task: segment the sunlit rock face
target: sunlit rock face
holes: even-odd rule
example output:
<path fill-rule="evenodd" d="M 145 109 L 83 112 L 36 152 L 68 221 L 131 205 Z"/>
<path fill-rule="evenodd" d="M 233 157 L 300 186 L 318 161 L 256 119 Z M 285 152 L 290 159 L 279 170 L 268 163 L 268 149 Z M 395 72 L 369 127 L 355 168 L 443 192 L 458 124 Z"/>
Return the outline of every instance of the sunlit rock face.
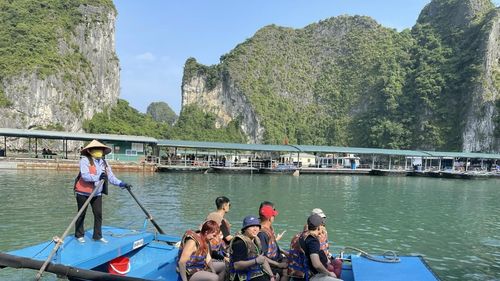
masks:
<path fill-rule="evenodd" d="M 6 77 L 1 81 L 4 94 L 11 104 L 6 107 L 0 109 L 0 127 L 29 129 L 34 128 L 49 128 L 77 132 L 82 131 L 82 123 L 84 119 L 89 119 L 95 114 L 116 104 L 119 96 L 119 63 L 115 50 L 115 32 L 116 12 L 110 8 L 83 5 L 78 8 L 82 17 L 80 22 L 75 29 L 58 39 L 58 52 L 61 56 L 74 55 L 80 56 L 80 64 L 60 67 L 48 75 L 42 75 L 37 72 L 24 72 L 16 76 Z M 25 146 L 26 140 L 21 139 L 17 141 L 9 141 L 9 145 L 13 148 Z"/>

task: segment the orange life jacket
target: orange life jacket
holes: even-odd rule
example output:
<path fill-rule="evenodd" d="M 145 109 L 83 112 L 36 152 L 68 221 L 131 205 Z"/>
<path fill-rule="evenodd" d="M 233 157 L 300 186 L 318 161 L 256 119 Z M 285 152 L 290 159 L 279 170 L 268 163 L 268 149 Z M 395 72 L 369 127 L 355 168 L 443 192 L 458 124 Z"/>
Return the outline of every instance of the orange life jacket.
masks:
<path fill-rule="evenodd" d="M 75 185 L 75 190 L 76 192 L 87 193 L 89 194 L 92 193 L 94 186 L 94 182 L 88 182 L 84 181 L 80 174 L 80 176 L 78 180 Z M 90 159 L 91 163 L 89 167 L 89 170 L 90 174 L 95 175 L 97 174 L 96 168 L 94 164 L 93 166 L 93 162 L 92 159 Z"/>
<path fill-rule="evenodd" d="M 214 236 L 209 242 L 210 242 L 211 251 L 213 252 L 217 252 L 220 256 L 225 256 L 227 249 L 228 245 L 223 238 L 223 234 L 221 230 L 219 234 L 219 235 Z M 221 222 L 221 228 L 223 224 L 224 225 L 225 225 L 228 230 L 230 230 L 230 226 L 229 222 L 225 219 L 223 218 Z"/>
<path fill-rule="evenodd" d="M 214 236 L 209 242 L 210 242 L 211 251 L 214 252 L 218 253 L 221 256 L 225 256 L 227 246 L 223 238 L 223 235 L 221 231 L 219 234 L 219 235 Z M 224 220 L 221 222 L 224 223 Z"/>
<path fill-rule="evenodd" d="M 320 250 L 322 250 L 328 258 L 329 256 L 330 258 L 329 245 L 328 236 L 326 230 L 323 230 L 319 236 L 318 235 L 318 239 L 320 243 Z"/>
<path fill-rule="evenodd" d="M 77 176 L 75 180 L 74 189 L 75 193 L 76 192 L 91 194 L 94 188 L 94 182 L 85 182 L 81 176 L 81 171 Z M 89 161 L 89 173 L 93 175 L 97 175 L 97 170 L 91 157 L 87 157 Z M 105 181 L 102 188 L 102 193 L 107 195 L 108 194 L 107 185 L 107 180 L 105 180 Z M 108 166 L 107 162 L 103 159 L 105 167 L 106 171 Z"/>
<path fill-rule="evenodd" d="M 309 276 L 309 271 L 308 269 L 304 251 L 301 247 L 299 241 L 302 236 L 304 239 L 309 235 L 308 231 L 304 231 L 298 233 L 293 237 L 291 241 L 288 259 L 288 276 L 291 277 L 295 277 L 295 278 L 308 280 Z"/>
<path fill-rule="evenodd" d="M 190 258 L 186 263 L 186 275 L 191 276 L 196 272 L 208 269 L 208 264 L 207 266 L 206 260 L 208 252 L 208 246 L 206 241 L 202 238 L 200 234 L 191 230 L 187 230 L 182 239 L 178 254 L 178 258 L 180 258 L 185 244 L 188 239 L 191 239 L 195 241 L 197 249 L 193 254 L 191 254 Z"/>
<path fill-rule="evenodd" d="M 278 247 L 275 235 L 273 229 L 265 226 L 261 226 L 261 230 L 260 231 L 266 234 L 268 238 L 268 247 L 266 253 L 264 253 L 264 255 L 273 260 L 278 260 L 279 255 L 278 251 Z"/>

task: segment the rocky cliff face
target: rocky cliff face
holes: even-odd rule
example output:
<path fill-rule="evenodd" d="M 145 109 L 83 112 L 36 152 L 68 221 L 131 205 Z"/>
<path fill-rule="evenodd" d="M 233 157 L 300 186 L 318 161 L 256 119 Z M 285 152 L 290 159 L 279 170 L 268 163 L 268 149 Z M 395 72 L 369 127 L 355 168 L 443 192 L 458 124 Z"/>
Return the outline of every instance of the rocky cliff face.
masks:
<path fill-rule="evenodd" d="M 194 104 L 197 105 L 202 105 L 205 112 L 210 112 L 216 114 L 217 118 L 216 123 L 217 128 L 227 126 L 229 122 L 237 118 L 241 118 L 241 129 L 248 137 L 249 143 L 259 143 L 263 138 L 264 129 L 261 125 L 259 120 L 252 106 L 245 96 L 237 88 L 229 75 L 224 75 L 222 79 L 211 90 L 207 85 L 207 77 L 204 73 L 192 77 L 182 85 L 182 106 Z"/>
<path fill-rule="evenodd" d="M 463 151 L 495 151 L 500 152 L 500 139 L 495 136 L 496 127 L 500 124 L 495 124 L 495 120 L 500 113 L 499 113 L 495 103 L 500 99 L 499 89 L 500 81 L 500 9 L 497 8 L 495 12 L 491 15 L 491 20 L 486 27 L 488 30 L 487 37 L 482 46 L 480 54 L 483 56 L 483 62 L 481 66 L 483 75 L 473 88 L 472 97 L 472 102 L 468 111 L 465 128 L 463 134 Z"/>
<path fill-rule="evenodd" d="M 115 28 L 116 12 L 108 7 L 96 7 L 82 4 L 78 9 L 81 18 L 75 29 L 68 32 L 61 31 L 61 35 L 58 40 L 57 52 L 61 56 L 69 56 L 78 58 L 78 63 L 68 66 L 57 67 L 48 76 L 35 71 L 23 71 L 19 74 L 2 78 L 1 83 L 4 95 L 10 102 L 9 106 L 0 109 L 0 127 L 21 128 L 25 129 L 34 128 L 53 128 L 76 132 L 81 131 L 83 119 L 89 119 L 96 113 L 116 104 L 119 94 L 119 62 L 115 52 Z"/>

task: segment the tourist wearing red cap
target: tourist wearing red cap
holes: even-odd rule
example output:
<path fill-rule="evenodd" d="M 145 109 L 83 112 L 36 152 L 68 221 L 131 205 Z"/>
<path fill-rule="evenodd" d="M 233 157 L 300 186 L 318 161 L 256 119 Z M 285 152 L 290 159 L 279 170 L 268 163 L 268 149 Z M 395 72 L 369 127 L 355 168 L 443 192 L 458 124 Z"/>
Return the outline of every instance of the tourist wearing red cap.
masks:
<path fill-rule="evenodd" d="M 263 253 L 267 258 L 273 272 L 273 274 L 279 276 L 280 279 L 276 280 L 285 280 L 288 278 L 285 277 L 286 273 L 287 263 L 282 254 L 277 242 L 277 237 L 276 237 L 274 229 L 272 225 L 276 216 L 278 215 L 278 211 L 273 207 L 269 205 L 264 205 L 259 212 L 261 224 L 261 229 L 258 234 L 261 244 L 261 249 Z"/>

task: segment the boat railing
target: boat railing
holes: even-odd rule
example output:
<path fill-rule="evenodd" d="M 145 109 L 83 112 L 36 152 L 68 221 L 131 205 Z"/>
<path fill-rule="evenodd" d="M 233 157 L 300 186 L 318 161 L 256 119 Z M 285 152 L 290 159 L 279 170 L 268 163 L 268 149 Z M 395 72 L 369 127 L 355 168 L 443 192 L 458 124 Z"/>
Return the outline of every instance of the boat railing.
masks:
<path fill-rule="evenodd" d="M 210 166 L 210 161 L 202 160 L 196 160 L 178 159 L 160 159 L 159 162 L 160 165 L 173 166 Z"/>
<path fill-rule="evenodd" d="M 210 167 L 251 167 L 259 169 L 262 168 L 262 163 L 260 162 L 244 162 L 224 161 L 211 161 L 210 163 Z"/>

